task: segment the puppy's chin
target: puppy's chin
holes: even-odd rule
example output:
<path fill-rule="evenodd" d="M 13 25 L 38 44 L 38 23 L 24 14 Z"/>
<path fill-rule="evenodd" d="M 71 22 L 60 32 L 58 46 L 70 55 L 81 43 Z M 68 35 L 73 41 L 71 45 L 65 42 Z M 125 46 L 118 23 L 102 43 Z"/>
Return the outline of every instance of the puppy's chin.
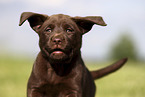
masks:
<path fill-rule="evenodd" d="M 50 57 L 51 60 L 59 61 L 64 60 L 68 57 L 64 52 L 60 51 L 55 51 L 51 53 L 49 57 Z"/>
<path fill-rule="evenodd" d="M 49 62 L 53 64 L 65 64 L 70 62 L 71 58 L 71 57 L 63 52 L 59 51 L 54 51 L 56 52 L 52 52 L 49 57 Z"/>
<path fill-rule="evenodd" d="M 59 49 L 57 50 L 51 50 L 43 48 L 42 50 L 41 48 L 42 53 L 47 60 L 52 64 L 68 64 L 72 59 L 73 55 L 73 51 L 71 50 L 64 52 L 64 51 Z"/>

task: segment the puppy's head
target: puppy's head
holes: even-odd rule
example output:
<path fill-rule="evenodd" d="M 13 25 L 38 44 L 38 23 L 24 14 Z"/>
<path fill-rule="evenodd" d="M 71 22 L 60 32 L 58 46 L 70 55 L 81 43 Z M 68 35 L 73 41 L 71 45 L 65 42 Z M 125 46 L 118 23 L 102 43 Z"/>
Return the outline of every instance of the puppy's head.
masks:
<path fill-rule="evenodd" d="M 103 21 L 102 17 L 98 16 L 79 17 L 72 17 L 65 15 L 61 14 L 49 16 L 43 14 L 39 14 L 30 12 L 23 12 L 20 19 L 20 27 L 27 19 L 30 24 L 31 28 L 39 35 L 39 45 L 42 53 L 44 57 L 45 57 L 51 62 L 56 63 L 65 62 L 69 62 L 80 53 L 81 44 L 82 40 L 82 35 L 90 30 L 91 30 L 92 26 L 95 24 L 103 26 L 106 26 L 105 22 Z"/>

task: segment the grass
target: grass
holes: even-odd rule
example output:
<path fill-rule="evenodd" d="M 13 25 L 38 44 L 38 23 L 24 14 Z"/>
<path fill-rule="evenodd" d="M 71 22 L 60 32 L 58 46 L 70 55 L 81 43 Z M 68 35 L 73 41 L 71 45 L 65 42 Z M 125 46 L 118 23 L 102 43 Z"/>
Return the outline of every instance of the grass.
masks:
<path fill-rule="evenodd" d="M 128 62 L 125 66 L 118 71 L 110 75 L 95 81 L 95 82 L 97 86 L 97 97 L 144 97 L 145 93 L 145 64 L 143 63 L 136 63 Z M 92 69 L 92 67 L 89 68 Z M 99 67 L 100 68 L 103 66 Z"/>
<path fill-rule="evenodd" d="M 128 62 L 123 68 L 116 72 L 108 76 L 95 81 L 95 82 L 97 86 L 97 97 L 144 97 L 145 93 L 145 64 L 141 63 L 134 63 Z M 30 74 L 33 62 L 32 60 L 21 60 L 21 57 L 20 59 L 2 58 L 0 56 L 0 97 L 26 97 L 26 91 L 27 81 Z M 106 65 L 93 65 L 87 64 L 87 66 L 90 70 L 95 69 L 101 68 L 105 66 Z"/>
<path fill-rule="evenodd" d="M 21 60 L 16 61 L 16 59 L 11 59 L 7 58 L 9 59 L 1 59 L 0 62 L 0 97 L 26 97 L 26 87 L 28 78 L 30 74 L 31 68 L 33 63 L 32 61 L 28 61 L 27 59 L 27 61 Z"/>

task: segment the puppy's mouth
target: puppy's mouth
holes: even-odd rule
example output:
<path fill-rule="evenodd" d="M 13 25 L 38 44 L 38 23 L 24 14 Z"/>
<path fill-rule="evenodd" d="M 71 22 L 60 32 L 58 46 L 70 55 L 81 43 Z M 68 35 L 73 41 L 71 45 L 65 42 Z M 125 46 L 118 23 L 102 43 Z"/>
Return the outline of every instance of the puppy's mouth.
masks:
<path fill-rule="evenodd" d="M 69 57 L 69 56 L 72 51 L 72 50 L 67 48 L 67 49 L 53 48 L 54 49 L 49 48 L 45 48 L 43 49 L 45 53 L 47 56 L 48 57 L 51 59 L 56 60 L 63 60 Z"/>
<path fill-rule="evenodd" d="M 61 55 L 65 52 L 61 49 L 54 49 L 52 50 L 51 50 L 50 54 L 57 55 Z"/>

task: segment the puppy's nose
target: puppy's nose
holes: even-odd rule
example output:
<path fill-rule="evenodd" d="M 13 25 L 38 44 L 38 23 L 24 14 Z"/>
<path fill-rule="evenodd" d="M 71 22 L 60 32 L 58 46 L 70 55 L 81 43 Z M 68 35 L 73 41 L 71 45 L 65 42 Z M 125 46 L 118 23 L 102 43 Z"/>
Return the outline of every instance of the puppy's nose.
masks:
<path fill-rule="evenodd" d="M 56 44 L 61 44 L 62 40 L 59 38 L 54 38 L 52 41 Z"/>

